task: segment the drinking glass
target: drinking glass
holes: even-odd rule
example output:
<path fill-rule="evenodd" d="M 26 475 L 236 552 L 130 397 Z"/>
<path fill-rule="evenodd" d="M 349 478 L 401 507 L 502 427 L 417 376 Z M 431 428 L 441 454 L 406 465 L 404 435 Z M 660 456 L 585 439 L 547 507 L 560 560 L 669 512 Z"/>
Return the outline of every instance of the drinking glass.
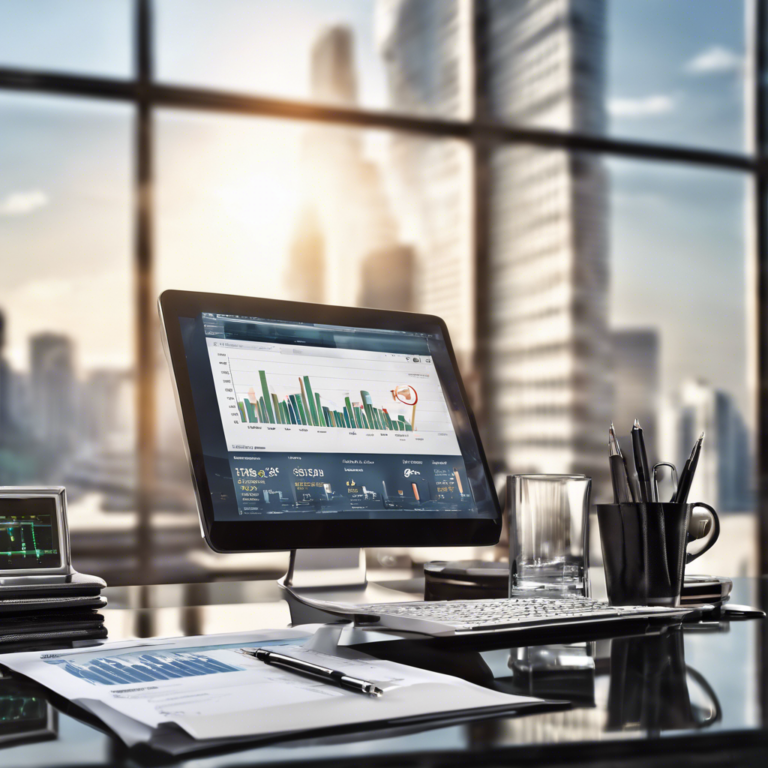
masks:
<path fill-rule="evenodd" d="M 591 478 L 584 475 L 531 475 L 507 476 L 507 506 L 509 517 L 510 565 L 510 595 L 524 592 L 590 595 L 588 571 L 588 530 Z"/>

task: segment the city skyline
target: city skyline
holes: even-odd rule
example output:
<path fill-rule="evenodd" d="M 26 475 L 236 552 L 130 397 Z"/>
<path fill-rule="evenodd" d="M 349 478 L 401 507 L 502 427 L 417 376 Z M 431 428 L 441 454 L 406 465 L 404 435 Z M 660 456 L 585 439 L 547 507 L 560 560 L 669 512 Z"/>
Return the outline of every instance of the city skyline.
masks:
<path fill-rule="evenodd" d="M 458 350 L 469 360 L 473 350 L 472 231 L 468 148 L 459 142 L 395 136 L 383 132 L 236 117 L 182 115 L 166 109 L 158 113 L 157 286 L 242 292 L 238 277 L 250 269 L 259 269 L 258 293 L 288 298 L 283 269 L 268 269 L 276 256 L 284 263 L 293 247 L 302 210 L 309 211 L 304 241 L 324 254 L 323 300 L 333 303 L 397 295 L 397 287 L 377 297 L 363 265 L 402 263 L 408 279 L 411 308 L 445 315 Z M 8 108 L 20 155 L 8 164 L 10 185 L 0 189 L 0 233 L 11 247 L 24 240 L 27 255 L 44 260 L 33 277 L 17 259 L 0 294 L 8 319 L 7 361 L 15 372 L 28 371 L 28 339 L 51 329 L 76 342 L 76 377 L 81 380 L 97 369 L 129 370 L 132 351 L 132 309 L 130 243 L 130 110 L 77 100 L 2 95 L 0 107 Z M 746 376 L 743 180 L 737 174 L 609 159 L 604 161 L 608 177 L 610 288 L 607 295 L 608 329 L 652 328 L 661 338 L 660 391 L 672 398 L 690 378 L 705 379 L 734 397 L 750 429 L 752 422 Z M 288 3 L 299 15 L 298 30 L 289 45 L 302 45 L 301 65 L 276 76 L 273 87 L 296 97 L 361 106 L 462 116 L 472 105 L 465 78 L 468 0 L 429 6 L 420 23 L 449 27 L 442 49 L 413 52 L 413 65 L 399 73 L 391 55 L 393 40 L 408 43 L 392 20 L 409 9 L 408 1 L 324 4 Z M 619 50 L 645 22 L 634 4 L 607 3 L 605 94 L 591 98 L 610 130 L 659 141 L 678 134 L 685 114 L 695 114 L 694 96 L 705 88 L 736 104 L 743 70 L 743 23 L 712 3 L 701 3 L 701 14 L 719 22 L 710 40 L 712 25 L 652 2 L 653 13 L 690 21 L 691 40 L 679 46 L 666 26 L 663 33 L 668 43 L 641 90 L 638 75 L 627 70 Z M 733 146 L 738 116 L 729 127 L 709 119 L 694 138 L 697 143 Z M 536 122 L 509 102 L 518 94 L 514 87 L 491 107 L 495 114 Z M 51 257 L 61 248 L 88 254 L 65 275 Z M 564 168 L 571 162 L 563 153 L 538 150 L 529 163 Z M 460 276 L 453 285 L 420 279 L 429 263 Z M 56 126 L 52 152 L 77 158 L 64 167 L 45 155 L 50 125 Z M 344 189 L 369 190 L 357 206 L 338 205 Z M 448 91 L 431 74 L 441 60 L 451 60 Z M 97 237 L 84 240 L 94 213 L 108 224 Z M 200 282 L 213 254 L 229 266 Z M 580 130 L 605 131 L 600 120 L 579 123 Z M 161 58 L 159 77 L 170 77 L 172 61 Z M 56 238 L 41 240 L 34 232 L 58 227 Z M 684 282 L 696 287 L 681 298 L 674 287 Z M 100 157 L 113 163 L 107 184 Z M 504 75 L 504 56 L 496 64 L 496 83 Z M 325 87 L 341 71 L 343 87 Z M 369 209 L 378 212 L 355 232 Z M 690 323 L 678 328 L 681 310 Z M 91 322 L 100 312 L 109 322 Z M 638 238 L 638 221 L 647 222 Z"/>

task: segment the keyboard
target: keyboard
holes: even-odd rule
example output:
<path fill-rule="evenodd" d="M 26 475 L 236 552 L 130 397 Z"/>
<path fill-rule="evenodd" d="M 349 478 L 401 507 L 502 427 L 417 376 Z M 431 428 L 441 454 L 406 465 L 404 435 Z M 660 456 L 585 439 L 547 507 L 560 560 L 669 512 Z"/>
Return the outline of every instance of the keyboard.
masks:
<path fill-rule="evenodd" d="M 646 618 L 678 620 L 691 611 L 691 607 L 613 606 L 592 599 L 575 596 L 570 597 L 544 598 L 540 597 L 524 598 L 364 604 L 354 606 L 355 623 L 360 626 L 375 626 L 379 628 L 415 632 L 438 636 L 501 632 L 548 627 L 556 627 L 578 624 L 633 620 Z"/>

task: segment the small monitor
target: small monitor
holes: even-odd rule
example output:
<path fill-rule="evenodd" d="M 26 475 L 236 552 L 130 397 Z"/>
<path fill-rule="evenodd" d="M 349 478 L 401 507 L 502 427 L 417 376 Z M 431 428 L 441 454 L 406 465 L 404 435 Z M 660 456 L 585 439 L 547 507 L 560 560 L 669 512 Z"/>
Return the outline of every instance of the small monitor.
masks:
<path fill-rule="evenodd" d="M 445 324 L 435 316 L 315 305 L 232 296 L 170 291 L 160 297 L 160 311 L 194 477 L 203 532 L 209 545 L 217 551 L 238 551 L 376 546 L 492 544 L 498 541 L 501 526 L 499 506 L 473 418 L 469 410 Z"/>
<path fill-rule="evenodd" d="M 25 493 L 20 489 L 0 489 L 0 575 L 8 576 L 21 575 L 30 572 L 47 573 L 61 570 L 65 565 L 64 546 L 62 542 L 61 501 L 58 493 Z"/>

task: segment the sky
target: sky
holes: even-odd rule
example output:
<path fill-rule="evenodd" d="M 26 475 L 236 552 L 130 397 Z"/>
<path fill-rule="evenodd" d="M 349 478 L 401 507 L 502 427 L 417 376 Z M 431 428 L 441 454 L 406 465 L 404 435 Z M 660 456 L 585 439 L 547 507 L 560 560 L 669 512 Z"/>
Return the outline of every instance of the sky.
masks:
<path fill-rule="evenodd" d="M 17 368 L 26 367 L 29 334 L 55 328 L 76 338 L 80 369 L 130 364 L 132 349 L 132 111 L 124 105 L 0 92 L 0 250 L 4 270 L 0 300 L 9 322 L 9 357 Z M 663 387 L 671 393 L 684 377 L 703 376 L 734 394 L 745 411 L 747 406 L 745 328 L 745 179 L 738 174 L 672 165 L 610 159 L 606 163 L 610 181 L 611 319 L 615 326 L 656 326 L 662 337 Z M 302 126 L 285 122 L 162 111 L 157 117 L 157 285 L 278 294 L 284 284 L 284 256 L 300 201 Z M 741 152 L 744 148 L 743 70 L 745 43 L 744 6 L 737 0 L 613 0 L 608 3 L 606 104 L 613 136 Z M 373 109 L 387 109 L 386 75 L 376 44 L 375 1 L 357 0 L 157 0 L 156 75 L 164 82 L 307 99 L 309 94 L 310 47 L 323 26 L 340 23 L 353 27 L 360 104 Z M 123 0 L 0 0 L 0 66 L 21 66 L 122 78 L 131 75 L 131 3 Z M 386 160 L 386 137 L 371 131 L 364 142 L 373 158 Z"/>

